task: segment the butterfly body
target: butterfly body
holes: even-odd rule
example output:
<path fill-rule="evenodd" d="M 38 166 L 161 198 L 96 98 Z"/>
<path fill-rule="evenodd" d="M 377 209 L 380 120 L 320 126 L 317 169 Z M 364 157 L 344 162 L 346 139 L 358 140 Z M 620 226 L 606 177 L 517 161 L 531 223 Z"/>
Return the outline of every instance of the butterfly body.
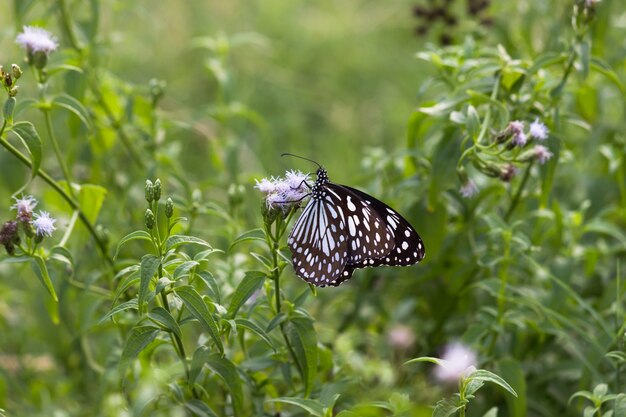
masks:
<path fill-rule="evenodd" d="M 406 266 L 415 264 L 422 260 L 425 254 L 423 242 L 411 225 L 397 212 L 382 202 L 365 193 L 350 187 L 330 182 L 326 170 L 321 167 L 317 170 L 317 177 L 310 193 L 310 199 L 289 235 L 288 244 L 292 254 L 293 265 L 297 275 L 306 281 L 317 286 L 336 286 L 349 279 L 355 269 L 385 265 L 398 266 Z"/>

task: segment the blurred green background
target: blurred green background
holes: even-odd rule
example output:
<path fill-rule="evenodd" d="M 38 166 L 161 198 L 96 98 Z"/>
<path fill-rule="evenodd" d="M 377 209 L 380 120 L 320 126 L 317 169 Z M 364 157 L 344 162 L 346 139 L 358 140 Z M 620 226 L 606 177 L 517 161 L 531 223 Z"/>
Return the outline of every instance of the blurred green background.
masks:
<path fill-rule="evenodd" d="M 417 149 L 407 147 L 407 124 L 416 106 L 439 99 L 446 91 L 431 82 L 435 69 L 415 57 L 416 52 L 438 47 L 442 33 L 450 34 L 453 45 L 463 45 L 469 37 L 485 48 L 502 45 L 513 58 L 533 59 L 545 51 L 568 49 L 572 1 L 491 2 L 477 17 L 468 12 L 468 1 L 451 1 L 458 24 L 448 27 L 416 18 L 413 8 L 441 2 L 396 0 L 130 1 L 67 1 L 84 43 L 89 45 L 89 61 L 115 114 L 119 116 L 146 166 L 135 164 L 89 93 L 84 76 L 68 72 L 56 78 L 52 90 L 65 91 L 81 99 L 98 122 L 89 133 L 76 117 L 57 111 L 53 122 L 77 182 L 101 185 L 108 190 L 98 221 L 108 234 L 111 248 L 126 234 L 142 227 L 144 179 L 160 177 L 181 214 L 192 219 L 188 231 L 225 250 L 237 235 L 261 224 L 261 196 L 252 189 L 253 179 L 283 174 L 286 169 L 314 170 L 306 161 L 279 157 L 285 151 L 312 158 L 327 167 L 331 180 L 366 190 L 404 213 L 424 238 L 428 254 L 423 265 L 401 270 L 388 268 L 357 272 L 350 282 L 335 290 L 324 290 L 307 300 L 306 308 L 315 319 L 323 360 L 336 362 L 328 368 L 328 383 L 344 393 L 345 401 L 387 400 L 414 415 L 430 415 L 429 407 L 450 390 L 434 387 L 426 367 L 406 369 L 399 365 L 417 355 L 433 355 L 448 341 L 462 338 L 468 328 L 490 314 L 481 304 L 492 297 L 476 294 L 473 279 L 492 278 L 488 263 L 476 263 L 462 234 L 474 225 L 494 258 L 501 247 L 489 238 L 487 229 L 458 198 L 454 153 L 449 161 L 439 161 L 447 175 L 436 203 L 426 197 L 430 176 L 406 175 L 405 156 L 417 153 L 430 161 L 434 151 L 428 136 L 421 137 Z M 61 266 L 51 271 L 62 295 L 59 324 L 51 324 L 45 292 L 28 268 L 5 263 L 0 266 L 0 406 L 19 415 L 115 415 L 125 404 L 118 374 L 98 368 L 114 369 L 123 339 L 114 326 L 97 324 L 110 307 L 110 300 L 92 296 L 64 283 Z M 565 170 L 556 185 L 567 226 L 579 226 L 585 216 L 611 214 L 607 227 L 624 232 L 617 188 L 624 179 L 608 162 L 623 163 L 624 105 L 618 89 L 597 74 L 585 79 L 575 73 L 562 107 L 564 115 L 576 114 L 589 125 L 587 130 L 570 126 L 563 128 Z M 523 370 L 536 378 L 527 397 L 535 399 L 527 415 L 548 415 L 568 409 L 567 398 L 577 389 L 588 389 L 606 369 L 590 372 L 568 354 L 571 340 L 556 330 L 509 334 L 499 354 L 516 356 L 516 342 L 527 348 Z M 550 241 L 545 261 L 584 294 L 590 306 L 614 314 L 615 260 L 624 258 L 622 234 L 616 249 L 580 254 L 577 242 L 590 249 L 607 242 L 584 239 L 574 230 Z M 0 12 L 0 64 L 22 63 L 24 53 L 13 41 L 23 25 L 41 25 L 58 36 L 62 49 L 51 56 L 51 65 L 77 62 L 59 19 L 58 1 L 13 0 Z M 611 66 L 623 81 L 626 70 L 626 11 L 622 0 L 602 0 L 597 10 L 590 51 Z M 117 284 L 106 275 L 85 232 L 71 240 L 77 280 L 113 289 Z M 11 195 L 26 182 L 30 171 L 0 149 L 0 212 L 3 222 L 10 217 Z M 230 253 L 216 260 L 214 272 L 228 293 L 241 278 L 243 269 L 254 263 L 248 253 Z M 42 207 L 58 216 L 61 232 L 69 219 L 60 200 L 41 181 L 34 181 L 28 191 L 42 201 Z M 136 394 L 137 403 L 167 384 L 168 370 L 155 370 L 144 377 L 155 384 Z M 150 79 L 164 80 L 167 85 L 154 120 L 149 111 Z M 495 388 L 490 394 L 507 415 L 523 416 L 527 406 L 516 410 Z M 20 99 L 37 96 L 37 85 L 28 73 L 20 82 Z M 304 284 L 289 271 L 282 282 L 292 298 L 302 291 Z M 55 178 L 62 178 L 49 147 L 42 166 Z M 19 117 L 34 122 L 45 138 L 42 119 L 34 109 L 27 109 Z M 392 344 L 392 333 L 409 327 L 409 344 Z M 545 282 L 539 273 L 519 268 L 520 281 Z M 139 257 L 144 252 L 136 246 L 121 258 Z M 520 329 L 542 326 L 519 318 Z M 563 389 L 549 384 L 557 376 L 566 382 Z M 531 247 L 526 253 L 542 257 L 541 247 Z M 563 295 L 551 288 L 546 290 L 552 301 Z M 611 158 L 599 154 L 602 145 L 610 146 Z M 417 27 L 428 25 L 427 36 L 418 36 Z M 544 363 L 553 363 L 550 374 L 542 375 Z M 222 209 L 229 214 L 228 222 L 215 213 Z M 127 415 L 142 415 L 139 405 Z M 497 205 L 491 197 L 484 212 Z M 571 337 L 583 345 L 578 333 Z"/>

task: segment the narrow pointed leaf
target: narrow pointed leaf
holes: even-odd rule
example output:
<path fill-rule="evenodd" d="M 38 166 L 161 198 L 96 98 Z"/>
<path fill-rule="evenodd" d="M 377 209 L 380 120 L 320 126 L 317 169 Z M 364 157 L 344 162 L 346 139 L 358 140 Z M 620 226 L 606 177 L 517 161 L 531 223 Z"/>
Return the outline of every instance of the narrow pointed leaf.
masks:
<path fill-rule="evenodd" d="M 127 243 L 134 240 L 142 240 L 151 241 L 151 235 L 147 232 L 142 230 L 138 230 L 131 233 L 125 236 L 120 240 L 118 244 L 115 252 L 114 259 L 116 259 L 118 255 L 121 248 Z"/>
<path fill-rule="evenodd" d="M 35 273 L 41 282 L 48 291 L 52 297 L 55 302 L 58 302 L 58 298 L 48 272 L 45 262 L 42 258 L 38 256 L 33 256 L 31 264 L 33 269 Z"/>
<path fill-rule="evenodd" d="M 209 334 L 222 354 L 225 351 L 219 335 L 219 330 L 217 325 L 202 297 L 200 295 L 192 286 L 182 286 L 175 289 L 176 294 L 179 296 L 192 316 L 199 321 L 202 326 Z"/>
<path fill-rule="evenodd" d="M 265 273 L 257 271 L 251 271 L 246 273 L 244 278 L 239 284 L 232 297 L 228 310 L 228 317 L 233 318 L 241 307 L 263 284 L 266 278 Z"/>
<path fill-rule="evenodd" d="M 151 326 L 140 326 L 133 329 L 124 347 L 121 357 L 119 368 L 120 373 L 123 375 L 126 369 L 131 362 L 136 359 L 140 352 L 143 350 L 155 339 L 159 332 L 159 330 Z"/>
<path fill-rule="evenodd" d="M 11 127 L 11 131 L 19 138 L 27 149 L 31 157 L 31 178 L 34 178 L 38 173 L 42 158 L 42 142 L 33 124 L 29 122 L 18 122 Z"/>
<path fill-rule="evenodd" d="M 180 328 L 178 324 L 172 315 L 165 308 L 158 306 L 153 309 L 149 312 L 148 317 L 160 324 L 164 327 L 171 332 L 175 334 L 182 340 L 182 333 Z"/>
<path fill-rule="evenodd" d="M 142 259 L 140 269 L 140 284 L 138 296 L 138 305 L 140 312 L 143 311 L 143 304 L 146 298 L 150 283 L 152 279 L 155 275 L 157 271 L 160 264 L 160 259 L 153 255 L 145 255 Z"/>

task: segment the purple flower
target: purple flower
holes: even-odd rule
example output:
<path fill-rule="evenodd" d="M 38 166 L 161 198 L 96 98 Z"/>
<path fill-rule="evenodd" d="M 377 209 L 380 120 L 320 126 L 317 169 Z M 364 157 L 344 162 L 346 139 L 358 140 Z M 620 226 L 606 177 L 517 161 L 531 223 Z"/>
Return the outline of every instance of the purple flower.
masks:
<path fill-rule="evenodd" d="M 542 145 L 536 145 L 533 150 L 535 158 L 539 161 L 540 164 L 544 164 L 550 159 L 553 157 L 553 154 L 549 149 Z"/>
<path fill-rule="evenodd" d="M 17 217 L 20 221 L 25 222 L 29 222 L 32 218 L 32 212 L 38 203 L 36 199 L 32 196 L 25 196 L 21 198 L 14 197 L 15 201 L 14 205 L 10 207 L 13 210 L 17 210 Z"/>
<path fill-rule="evenodd" d="M 45 211 L 41 211 L 34 215 L 33 225 L 35 228 L 37 235 L 42 237 L 45 236 L 51 236 L 52 232 L 57 229 L 54 225 L 56 219 L 50 217 L 49 213 Z"/>
<path fill-rule="evenodd" d="M 54 36 L 49 32 L 42 28 L 33 26 L 23 26 L 23 32 L 17 35 L 16 42 L 21 45 L 30 53 L 42 52 L 47 55 L 57 49 L 58 45 Z"/>
<path fill-rule="evenodd" d="M 530 124 L 529 135 L 541 141 L 545 141 L 548 137 L 549 131 L 545 124 L 544 124 L 537 119 Z"/>
<path fill-rule="evenodd" d="M 477 194 L 479 190 L 475 183 L 471 180 L 468 180 L 459 190 L 461 194 L 464 198 L 470 198 Z"/>
<path fill-rule="evenodd" d="M 524 126 L 525 128 L 524 122 L 520 121 L 511 121 L 508 126 L 507 130 L 509 131 L 512 136 L 512 144 L 516 146 L 523 147 L 527 142 L 527 137 L 524 131 Z"/>
<path fill-rule="evenodd" d="M 442 357 L 440 366 L 436 368 L 435 375 L 439 380 L 447 382 L 455 382 L 464 377 L 470 374 L 476 370 L 476 353 L 464 345 L 459 343 L 454 343 L 447 347 Z"/>
<path fill-rule="evenodd" d="M 309 195 L 308 180 L 309 174 L 305 174 L 299 171 L 287 171 L 284 178 L 272 178 L 270 179 L 264 178 L 260 181 L 256 180 L 255 188 L 266 194 L 266 201 L 267 207 L 271 209 L 280 208 L 287 210 L 296 205 Z"/>

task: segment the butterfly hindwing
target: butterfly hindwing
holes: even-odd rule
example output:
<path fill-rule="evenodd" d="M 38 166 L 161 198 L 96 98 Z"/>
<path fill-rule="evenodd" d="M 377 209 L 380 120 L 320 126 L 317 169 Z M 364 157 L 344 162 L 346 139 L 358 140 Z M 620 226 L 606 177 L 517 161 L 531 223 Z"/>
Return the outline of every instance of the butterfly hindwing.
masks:
<path fill-rule="evenodd" d="M 343 214 L 332 201 L 311 198 L 293 228 L 288 239 L 288 244 L 292 254 L 293 267 L 298 275 L 308 282 L 319 286 L 328 285 L 341 275 L 345 265 L 347 257 L 348 242 L 344 232 L 346 222 Z"/>

